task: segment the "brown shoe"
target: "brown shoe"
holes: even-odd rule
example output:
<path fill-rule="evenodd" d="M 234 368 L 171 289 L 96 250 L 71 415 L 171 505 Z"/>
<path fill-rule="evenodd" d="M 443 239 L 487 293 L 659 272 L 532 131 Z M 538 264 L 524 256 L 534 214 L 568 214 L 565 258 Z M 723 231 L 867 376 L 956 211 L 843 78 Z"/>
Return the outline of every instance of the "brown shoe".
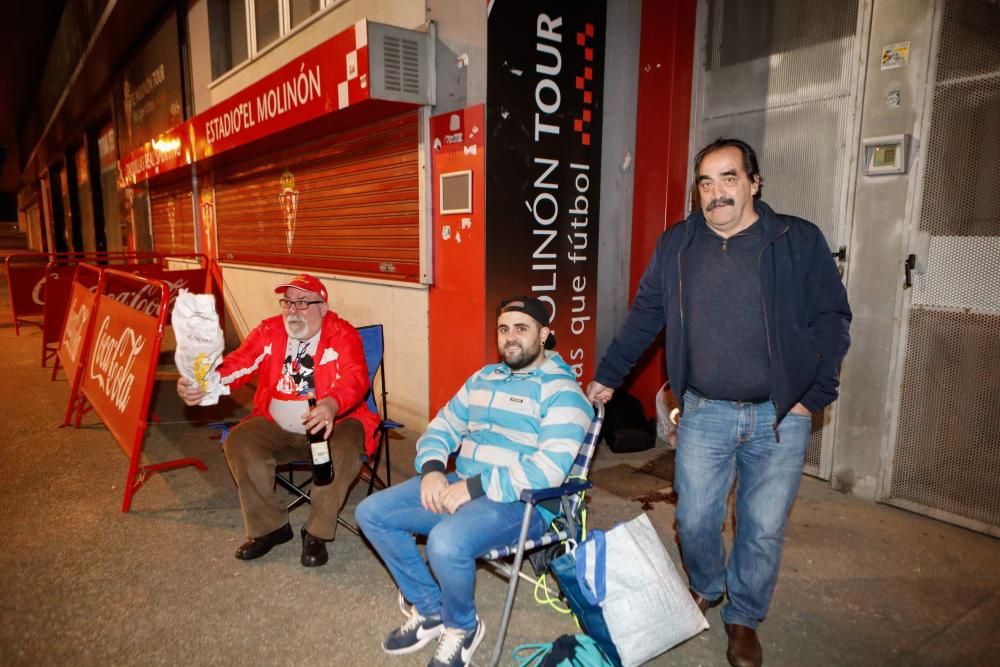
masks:
<path fill-rule="evenodd" d="M 692 590 L 693 591 L 689 591 L 693 599 L 703 614 L 707 612 L 709 608 L 714 607 L 721 603 L 722 599 L 721 597 L 715 600 L 708 600 Z"/>
<path fill-rule="evenodd" d="M 755 630 L 746 626 L 735 624 L 725 624 L 725 629 L 729 639 L 728 643 L 727 656 L 729 663 L 734 667 L 760 667 L 762 663 L 762 648 Z"/>

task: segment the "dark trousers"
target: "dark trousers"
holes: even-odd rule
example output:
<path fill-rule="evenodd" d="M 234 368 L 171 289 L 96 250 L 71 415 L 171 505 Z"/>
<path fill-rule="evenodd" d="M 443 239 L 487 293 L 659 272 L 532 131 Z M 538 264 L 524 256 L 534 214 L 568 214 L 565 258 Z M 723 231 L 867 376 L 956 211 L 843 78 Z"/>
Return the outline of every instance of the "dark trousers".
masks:
<path fill-rule="evenodd" d="M 225 456 L 237 485 L 247 537 L 258 538 L 288 523 L 287 494 L 275 490 L 274 474 L 276 466 L 294 461 L 311 461 L 311 452 L 305 435 L 287 432 L 268 418 L 257 416 L 248 419 L 232 430 L 224 444 Z M 364 432 L 362 424 L 353 418 L 336 423 L 329 445 L 335 480 L 328 485 L 311 487 L 311 511 L 304 527 L 312 536 L 331 541 L 335 536 L 338 515 L 352 484 L 359 473 L 364 452 Z"/>

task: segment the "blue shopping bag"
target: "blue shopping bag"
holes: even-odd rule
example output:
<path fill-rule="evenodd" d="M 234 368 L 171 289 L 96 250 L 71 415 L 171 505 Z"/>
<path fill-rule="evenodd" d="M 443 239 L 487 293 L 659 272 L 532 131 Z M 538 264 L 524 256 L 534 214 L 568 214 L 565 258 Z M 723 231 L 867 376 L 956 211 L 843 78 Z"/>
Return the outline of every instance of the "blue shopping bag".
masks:
<path fill-rule="evenodd" d="M 599 602 L 604 594 L 603 588 L 604 576 L 600 571 L 592 578 L 597 584 L 598 591 L 591 590 L 583 570 L 584 562 L 577 560 L 576 549 L 571 549 L 564 554 L 550 561 L 549 567 L 559 584 L 560 589 L 582 628 L 597 643 L 601 650 L 616 667 L 620 667 L 622 663 L 610 634 Z M 598 558 L 591 560 L 598 569 L 603 569 L 605 561 L 603 556 L 604 544 L 604 535 L 602 531 L 591 531 L 590 538 L 598 552 Z"/>

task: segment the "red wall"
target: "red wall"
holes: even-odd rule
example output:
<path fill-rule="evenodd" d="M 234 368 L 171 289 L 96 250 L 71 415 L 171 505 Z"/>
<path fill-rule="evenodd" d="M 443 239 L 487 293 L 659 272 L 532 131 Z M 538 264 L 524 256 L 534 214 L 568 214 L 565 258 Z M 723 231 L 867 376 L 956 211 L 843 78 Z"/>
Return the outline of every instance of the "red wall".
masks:
<path fill-rule="evenodd" d="M 494 353 L 488 360 L 495 362 L 495 333 L 485 331 L 485 233 L 484 105 L 477 106 L 433 117 L 430 121 L 431 151 L 433 262 L 433 284 L 429 290 L 429 412 L 430 419 L 456 393 L 464 381 L 487 361 L 483 344 Z M 468 169 L 472 171 L 472 213 L 441 215 L 438 190 L 440 174 Z M 458 114 L 459 130 L 453 130 L 452 118 Z"/>
<path fill-rule="evenodd" d="M 631 300 L 660 234 L 669 226 L 681 220 L 686 214 L 687 193 L 686 189 L 696 6 L 696 0 L 677 0 L 673 2 L 643 2 L 640 50 L 634 192 L 629 294 Z M 655 394 L 666 378 L 662 337 L 640 360 L 626 385 L 627 389 L 642 401 L 648 415 L 655 415 Z"/>

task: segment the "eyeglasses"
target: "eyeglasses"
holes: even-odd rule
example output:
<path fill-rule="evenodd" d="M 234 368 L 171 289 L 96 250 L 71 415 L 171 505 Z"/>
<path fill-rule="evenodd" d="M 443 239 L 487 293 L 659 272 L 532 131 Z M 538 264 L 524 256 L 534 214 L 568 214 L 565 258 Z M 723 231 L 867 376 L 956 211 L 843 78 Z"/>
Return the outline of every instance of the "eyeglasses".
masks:
<path fill-rule="evenodd" d="M 282 310 L 289 310 L 293 308 L 299 311 L 307 310 L 310 305 L 324 303 L 323 301 L 319 300 L 308 301 L 304 300 L 300 300 L 294 301 L 286 299 L 279 299 L 278 302 Z"/>

